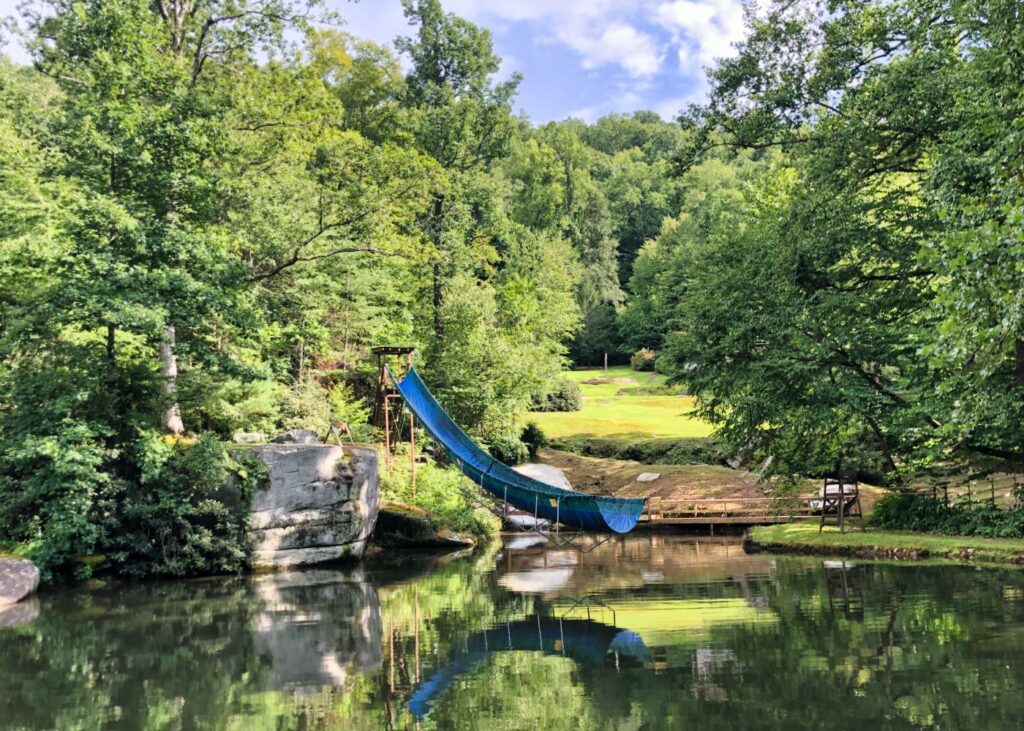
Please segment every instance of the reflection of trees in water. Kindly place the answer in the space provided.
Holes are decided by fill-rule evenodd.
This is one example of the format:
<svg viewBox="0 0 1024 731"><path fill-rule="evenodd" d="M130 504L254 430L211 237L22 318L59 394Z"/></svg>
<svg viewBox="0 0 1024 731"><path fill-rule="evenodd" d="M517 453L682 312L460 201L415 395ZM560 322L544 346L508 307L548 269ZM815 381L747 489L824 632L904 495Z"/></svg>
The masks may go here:
<svg viewBox="0 0 1024 731"><path fill-rule="evenodd" d="M958 567L863 565L848 580L861 596L863 616L829 611L829 587L819 565L781 560L775 577L749 576L711 585L671 588L672 595L754 595L780 618L776 623L715 626L701 645L656 648L667 661L658 668L618 670L606 664L575 663L560 673L539 653L517 653L473 668L454 690L441 696L421 728L441 728L479 713L489 722L475 725L480 728L576 728L581 721L593 728L631 727L728 729L807 728L918 728L936 725L953 728L1015 727L1023 707L1021 670L1012 661L1024 647L1024 639L996 628L1017 626L1024 617L1019 597L1024 577L1009 571L980 572ZM508 700L507 695L538 693L536 706ZM559 699L565 711L539 706L541 699ZM581 689L587 701L582 710L573 704Z"/></svg>
<svg viewBox="0 0 1024 731"><path fill-rule="evenodd" d="M266 690L307 691L344 683L349 675L380 666L379 611L373 586L336 572L318 571L272 575L254 579L228 579L130 586L94 591L74 591L43 598L39 617L34 622L0 635L0 655L6 662L0 677L0 716L23 728L223 728L230 719L247 714L247 700Z"/></svg>
<svg viewBox="0 0 1024 731"><path fill-rule="evenodd" d="M984 570L944 566L861 564L844 571L862 607L849 613L837 599L835 581L817 561L771 559L771 572L728 555L729 570L640 556L648 546L628 545L617 559L584 566L585 586L598 587L599 566L609 575L603 599L628 598L636 604L673 599L686 606L722 599L768 611L776 620L768 623L722 622L691 633L669 633L646 666L600 662L516 648L477 662L436 698L418 728L648 728L757 729L802 727L953 728L1016 727L1024 707L1024 677L1017 661L1024 649L1024 576L1013 570ZM41 612L34 622L0 633L0 724L31 728L326 728L369 729L413 727L407 704L414 688L496 623L520 620L549 607L555 598L510 592L499 583L508 556L493 546L473 556L430 568L427 573L385 571L365 581L346 573L324 572L75 591L40 598ZM641 585L630 583L645 570L661 572L665 579ZM512 571L523 569L525 559L512 557Z"/></svg>
<svg viewBox="0 0 1024 731"><path fill-rule="evenodd" d="M43 598L40 616L32 623L0 635L0 653L5 667L0 676L0 717L26 728L147 728L176 718L183 728L212 728L225 723L232 711L227 700L263 684L269 661L258 652L252 627L256 607L249 584L241 579L125 587L114 590L74 591Z"/></svg>
<svg viewBox="0 0 1024 731"><path fill-rule="evenodd" d="M992 631L995 626L1018 624L1024 616L1020 602L1009 608L1002 600L1004 585L1020 586L1019 574L944 567L900 567L865 565L865 622L852 621L828 611L828 592L820 574L804 570L781 570L768 596L781 621L769 625L717 627L708 646L735 656L735 662L723 660L672 669L639 682L593 677L593 698L622 698L619 708L602 708L609 717L628 717L637 706L669 727L699 725L703 728L860 728L869 724L882 728L910 728L937 725L950 728L1015 727L1023 707L1021 669L1005 665L1023 649L1022 639ZM689 685L695 693L683 697L678 690Z"/></svg>

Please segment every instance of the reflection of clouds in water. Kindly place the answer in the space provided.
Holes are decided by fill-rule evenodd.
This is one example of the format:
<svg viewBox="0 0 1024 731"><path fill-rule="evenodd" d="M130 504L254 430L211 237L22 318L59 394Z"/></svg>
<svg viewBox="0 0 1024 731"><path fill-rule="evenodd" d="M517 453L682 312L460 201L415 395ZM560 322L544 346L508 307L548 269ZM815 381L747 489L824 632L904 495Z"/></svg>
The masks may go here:
<svg viewBox="0 0 1024 731"><path fill-rule="evenodd" d="M516 537L507 541L505 545L506 550L513 551L521 551L544 543L548 540L545 536L539 535L527 535Z"/></svg>
<svg viewBox="0 0 1024 731"><path fill-rule="evenodd" d="M572 574L572 568L557 568L552 568L510 572L503 575L498 579L499 585L511 591L521 593L543 593L562 588L566 586Z"/></svg>

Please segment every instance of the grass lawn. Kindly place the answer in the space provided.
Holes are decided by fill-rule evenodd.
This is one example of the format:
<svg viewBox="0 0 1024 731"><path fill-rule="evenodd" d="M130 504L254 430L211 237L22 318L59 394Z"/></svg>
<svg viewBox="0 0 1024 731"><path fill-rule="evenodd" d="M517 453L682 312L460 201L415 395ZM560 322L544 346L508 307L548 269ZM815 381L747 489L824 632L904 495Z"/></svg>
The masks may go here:
<svg viewBox="0 0 1024 731"><path fill-rule="evenodd" d="M841 535L836 527L827 527L819 534L817 522L808 522L756 527L749 532L749 539L757 546L771 550L875 557L968 559L976 561L1024 563L1024 540L949 536L934 534L869 530L865 533L854 527Z"/></svg>
<svg viewBox="0 0 1024 731"><path fill-rule="evenodd" d="M610 367L606 376L603 369L569 371L569 377L580 383L583 396L583 408L578 412L556 413L534 412L531 416L550 438L576 437L635 437L680 438L706 437L711 435L713 427L700 419L687 413L693 409L694 399L688 396L647 392L651 390L664 391L665 376L651 372L638 372L624 366ZM582 381L608 378L611 383L587 384Z"/></svg>

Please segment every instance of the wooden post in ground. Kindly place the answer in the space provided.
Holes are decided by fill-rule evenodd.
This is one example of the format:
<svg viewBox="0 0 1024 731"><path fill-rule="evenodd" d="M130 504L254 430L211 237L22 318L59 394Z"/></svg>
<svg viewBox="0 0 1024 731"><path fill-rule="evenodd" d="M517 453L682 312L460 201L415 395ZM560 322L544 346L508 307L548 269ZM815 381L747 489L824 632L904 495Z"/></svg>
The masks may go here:
<svg viewBox="0 0 1024 731"><path fill-rule="evenodd" d="M386 468L389 475L391 472L391 448L390 415L390 405L388 400L389 396L385 396L383 405L384 413L385 448L386 460Z"/></svg>

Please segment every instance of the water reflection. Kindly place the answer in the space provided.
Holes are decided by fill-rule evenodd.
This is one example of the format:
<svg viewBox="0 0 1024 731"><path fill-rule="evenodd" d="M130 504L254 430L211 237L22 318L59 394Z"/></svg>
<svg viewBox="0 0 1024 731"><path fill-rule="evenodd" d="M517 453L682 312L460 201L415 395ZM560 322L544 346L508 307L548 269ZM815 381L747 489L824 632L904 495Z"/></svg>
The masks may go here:
<svg viewBox="0 0 1024 731"><path fill-rule="evenodd" d="M356 570L321 570L244 578L84 589L39 596L19 625L0 630L0 728L250 729L647 728L757 729L810 728L1016 728L1024 706L1024 577L1020 570L790 559L745 554L736 541L640 536L606 544L587 555L522 541L491 545L468 555L422 559L404 556Z"/></svg>
<svg viewBox="0 0 1024 731"><path fill-rule="evenodd" d="M538 652L569 658L579 664L602 666L612 662L617 670L622 664L640 666L651 662L650 654L642 639L634 632L586 619L542 617L538 614L524 620L512 621L478 632L465 639L464 644L449 661L414 689L408 705L414 716L421 717L429 711L432 701L461 676L495 653L508 652Z"/></svg>
<svg viewBox="0 0 1024 731"><path fill-rule="evenodd" d="M359 571L349 575L324 569L270 575L253 582L253 594L259 608L254 617L257 652L269 660L264 687L271 690L286 690L296 693L313 693L328 687L344 687L352 674L379 669L382 665L380 608L376 589Z"/></svg>

